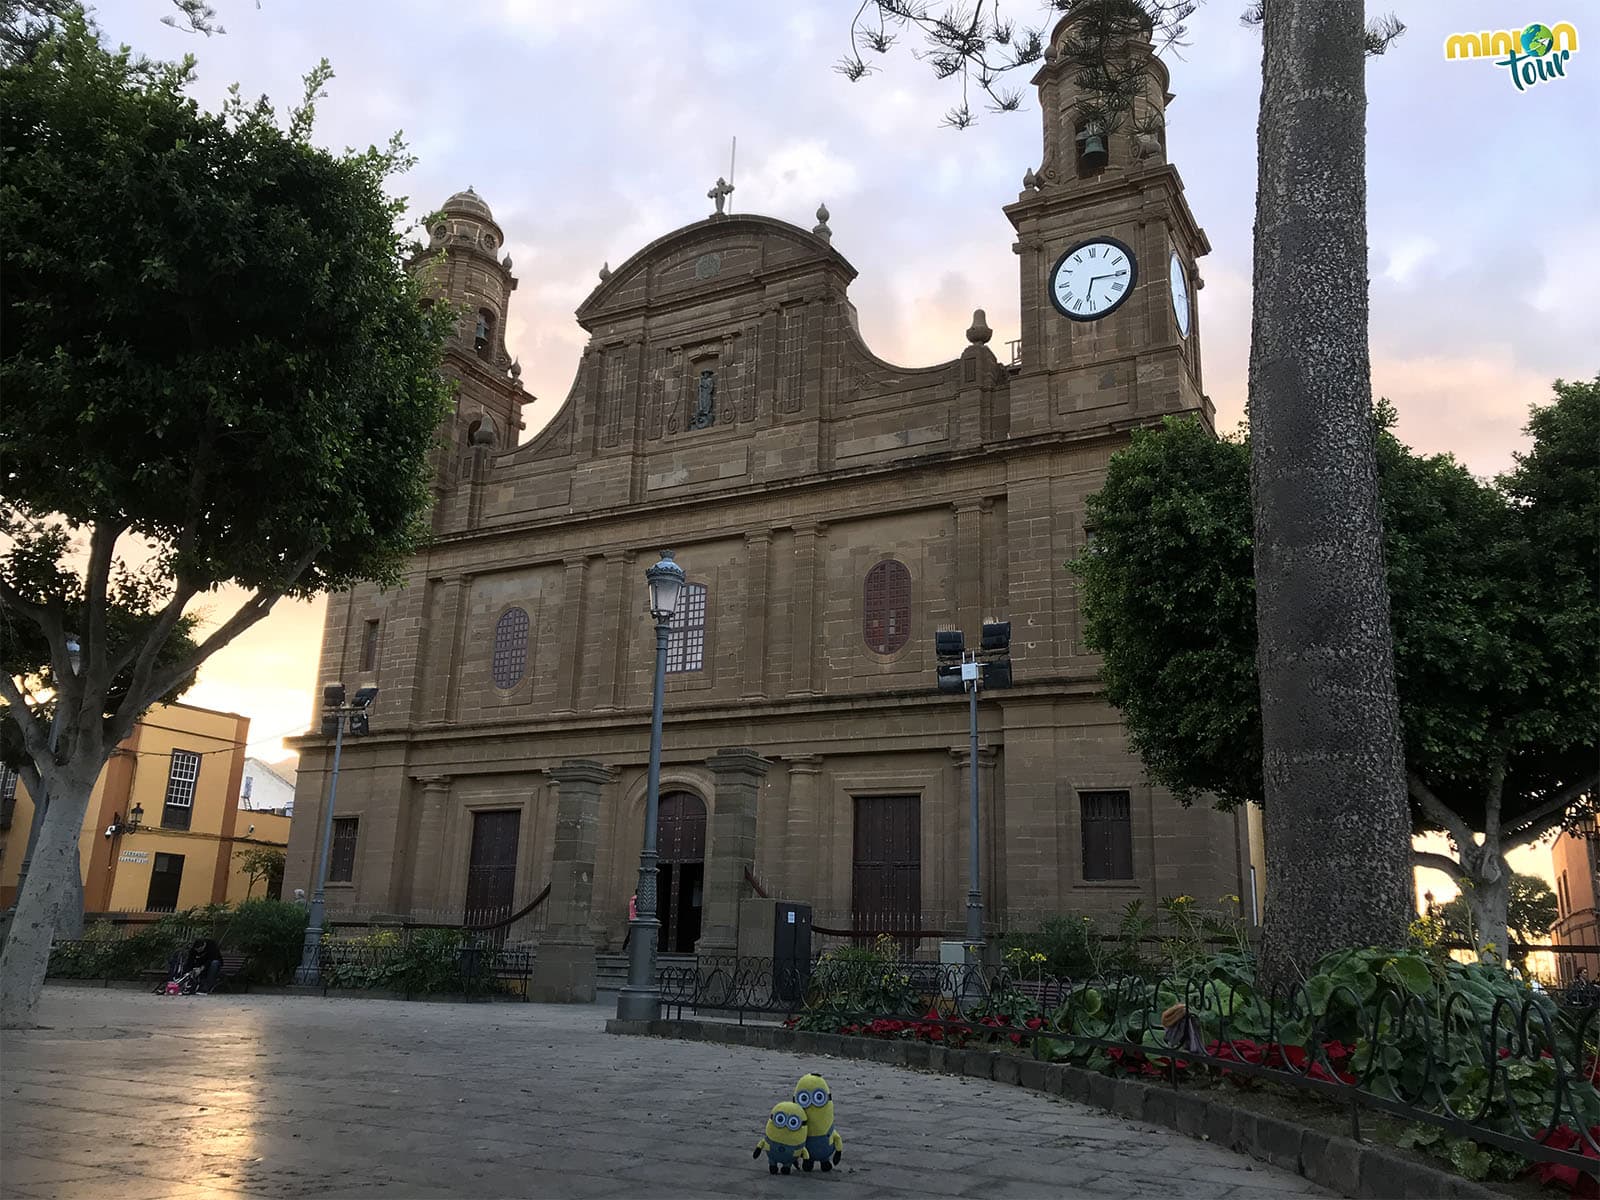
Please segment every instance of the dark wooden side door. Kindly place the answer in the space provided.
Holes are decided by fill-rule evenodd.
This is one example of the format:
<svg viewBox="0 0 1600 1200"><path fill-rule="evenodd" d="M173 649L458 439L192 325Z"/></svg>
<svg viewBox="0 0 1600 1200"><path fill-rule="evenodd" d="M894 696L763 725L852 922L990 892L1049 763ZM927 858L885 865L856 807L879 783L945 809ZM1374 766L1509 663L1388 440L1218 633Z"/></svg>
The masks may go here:
<svg viewBox="0 0 1600 1200"><path fill-rule="evenodd" d="M479 924L509 915L513 901L521 810L478 811L474 814L465 906L465 918L468 924Z"/></svg>
<svg viewBox="0 0 1600 1200"><path fill-rule="evenodd" d="M175 912L178 900L185 856L165 853L155 853L150 883L147 895L146 910L152 912Z"/></svg>
<svg viewBox="0 0 1600 1200"><path fill-rule="evenodd" d="M657 841L658 855L658 916L661 926L658 951L670 953L692 953L701 929L706 828L706 811L704 803L698 796L687 792L673 792L661 796L658 809Z"/></svg>
<svg viewBox="0 0 1600 1200"><path fill-rule="evenodd" d="M920 854L920 799L915 796L856 797L855 810L853 885L853 925L866 941L880 931L921 929Z"/></svg>

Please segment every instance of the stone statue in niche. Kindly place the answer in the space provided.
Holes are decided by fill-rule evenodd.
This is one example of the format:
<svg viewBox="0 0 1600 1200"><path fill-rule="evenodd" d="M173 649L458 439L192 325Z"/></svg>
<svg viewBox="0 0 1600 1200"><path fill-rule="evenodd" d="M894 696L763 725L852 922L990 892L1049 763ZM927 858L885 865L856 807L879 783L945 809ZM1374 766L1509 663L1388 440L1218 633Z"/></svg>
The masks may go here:
<svg viewBox="0 0 1600 1200"><path fill-rule="evenodd" d="M711 427L715 421L715 399L716 381L715 372L709 369L700 371L697 394L696 407L690 422L690 429L701 429Z"/></svg>

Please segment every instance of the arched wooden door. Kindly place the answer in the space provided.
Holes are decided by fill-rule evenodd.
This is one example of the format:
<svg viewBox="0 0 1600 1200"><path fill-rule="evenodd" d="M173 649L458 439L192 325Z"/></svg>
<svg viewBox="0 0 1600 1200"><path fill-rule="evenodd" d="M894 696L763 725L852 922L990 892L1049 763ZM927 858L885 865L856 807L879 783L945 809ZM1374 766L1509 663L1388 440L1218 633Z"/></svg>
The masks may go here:
<svg viewBox="0 0 1600 1200"><path fill-rule="evenodd" d="M706 832L706 810L703 801L691 792L664 793L659 800L657 831L658 867L658 917L661 923L659 951L669 953L692 953L701 930Z"/></svg>

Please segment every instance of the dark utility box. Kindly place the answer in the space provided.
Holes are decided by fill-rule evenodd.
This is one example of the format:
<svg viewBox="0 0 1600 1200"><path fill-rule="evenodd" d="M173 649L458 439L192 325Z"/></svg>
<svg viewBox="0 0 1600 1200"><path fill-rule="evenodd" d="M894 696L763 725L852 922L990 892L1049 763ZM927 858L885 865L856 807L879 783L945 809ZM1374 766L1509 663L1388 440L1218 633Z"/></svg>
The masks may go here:
<svg viewBox="0 0 1600 1200"><path fill-rule="evenodd" d="M778 998L788 1001L797 1001L802 998L809 973L812 939L812 910L810 904L776 901L773 952L773 991Z"/></svg>

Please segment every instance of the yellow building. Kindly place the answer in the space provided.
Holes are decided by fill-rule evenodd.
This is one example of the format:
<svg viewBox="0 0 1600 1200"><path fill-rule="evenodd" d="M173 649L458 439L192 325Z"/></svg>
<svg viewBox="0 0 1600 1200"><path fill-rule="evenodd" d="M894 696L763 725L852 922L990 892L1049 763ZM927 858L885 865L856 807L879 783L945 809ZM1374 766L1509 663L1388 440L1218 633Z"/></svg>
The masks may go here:
<svg viewBox="0 0 1600 1200"><path fill-rule="evenodd" d="M257 845L286 847L290 817L276 812L240 811L240 796L249 723L247 717L176 703L152 707L106 764L96 784L79 839L85 909L90 912L164 912L265 894L263 882L249 880L238 858L239 852ZM5 802L0 827L0 906L11 906L33 816L33 802L14 774L0 767L0 798Z"/></svg>

